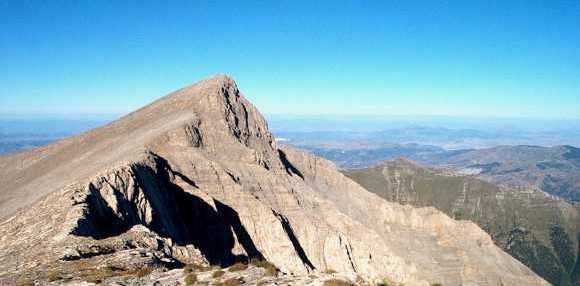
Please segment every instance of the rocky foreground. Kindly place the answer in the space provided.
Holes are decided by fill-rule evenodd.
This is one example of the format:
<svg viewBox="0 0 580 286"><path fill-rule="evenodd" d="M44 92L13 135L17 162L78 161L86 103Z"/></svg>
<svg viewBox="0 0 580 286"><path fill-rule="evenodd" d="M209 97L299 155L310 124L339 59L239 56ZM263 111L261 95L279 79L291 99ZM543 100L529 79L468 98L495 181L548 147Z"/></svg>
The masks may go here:
<svg viewBox="0 0 580 286"><path fill-rule="evenodd" d="M278 148L264 120L255 107L242 96L233 80L224 76L218 76L177 91L104 127L31 151L0 158L0 284L33 284L97 283L131 285L192 283L190 274L195 273L197 282L218 285L225 282L242 284L319 285L330 279L340 279L361 285L387 282L391 285L549 285L544 280L495 245L490 237L475 224L465 221L456 221L433 208L416 208L386 201L364 189L341 173L328 161L288 148ZM233 275L230 268L251 265ZM223 271L223 278L213 276L216 271Z"/></svg>

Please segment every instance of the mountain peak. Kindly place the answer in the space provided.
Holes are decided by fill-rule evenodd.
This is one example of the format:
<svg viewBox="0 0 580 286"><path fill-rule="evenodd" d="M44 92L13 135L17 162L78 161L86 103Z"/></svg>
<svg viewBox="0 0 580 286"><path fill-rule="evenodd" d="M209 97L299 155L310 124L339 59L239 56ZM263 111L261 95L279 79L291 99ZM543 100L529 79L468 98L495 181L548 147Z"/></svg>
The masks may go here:
<svg viewBox="0 0 580 286"><path fill-rule="evenodd" d="M268 129L266 121L256 108L242 95L233 79L225 75L217 75L174 92L105 126L54 143L47 146L10 156L0 158L0 164L3 168L0 183L8 190L21 190L18 192L0 191L0 218L10 215L20 208L55 190L63 187L72 181L84 180L100 170L116 166L125 162L134 160L146 151L168 154L180 149L193 147L207 156L226 158L235 158L248 162L255 162L267 168L281 168L275 141Z"/></svg>
<svg viewBox="0 0 580 286"><path fill-rule="evenodd" d="M121 265L128 270L155 266L154 275L185 264L230 266L238 261L266 260L283 274L296 274L306 278L329 269L374 284L387 278L398 284L423 286L436 283L463 284L479 281L494 285L547 285L544 281L494 245L489 235L472 223L455 221L434 209L416 209L387 202L372 194L338 172L332 163L289 148L278 149L262 115L241 93L232 79L226 76L216 76L179 90L108 125L58 142L47 147L0 159L0 281L14 281L24 275L39 281L46 278L46 269L62 271L73 277L106 265ZM1 219L16 212L8 221Z"/></svg>
<svg viewBox="0 0 580 286"><path fill-rule="evenodd" d="M212 76L192 84L177 91L174 93L183 94L190 94L189 92L201 90L207 90L209 91L214 90L218 90L224 88L233 88L237 90L237 84L233 78L227 75L223 74L217 74Z"/></svg>

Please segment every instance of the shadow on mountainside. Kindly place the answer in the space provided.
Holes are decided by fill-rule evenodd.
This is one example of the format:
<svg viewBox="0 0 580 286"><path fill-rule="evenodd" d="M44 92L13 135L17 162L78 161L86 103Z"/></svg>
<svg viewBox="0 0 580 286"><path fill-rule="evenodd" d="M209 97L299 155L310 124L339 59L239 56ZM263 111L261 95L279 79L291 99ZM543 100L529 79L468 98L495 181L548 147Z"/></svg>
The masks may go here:
<svg viewBox="0 0 580 286"><path fill-rule="evenodd" d="M304 179L304 177L302 173L289 161L286 155L282 150L278 150L279 157L286 170L286 171L289 175L293 175L294 174L298 176L302 179Z"/></svg>
<svg viewBox="0 0 580 286"><path fill-rule="evenodd" d="M112 187L116 202L116 206L111 206L104 197L106 193L90 183L89 187L90 193L86 200L88 211L85 217L78 222L78 226L72 233L76 235L102 239L118 235L141 223L161 236L171 238L174 243L181 246L192 245L198 249L211 264L226 267L236 262L256 258L262 260L263 256L256 247L249 234L241 222L238 213L230 207L223 203L214 199L215 208L199 197L187 192L179 186L173 183L172 179L176 172L172 171L167 161L154 155L155 167L138 164L131 166L138 186L133 190ZM151 209L152 218L149 223L144 219L145 212L138 207L143 208L143 202L137 199L137 192L142 192ZM248 255L236 255L232 253L236 238ZM177 176L197 189L195 182L178 172ZM125 182L120 186L124 187L130 185Z"/></svg>

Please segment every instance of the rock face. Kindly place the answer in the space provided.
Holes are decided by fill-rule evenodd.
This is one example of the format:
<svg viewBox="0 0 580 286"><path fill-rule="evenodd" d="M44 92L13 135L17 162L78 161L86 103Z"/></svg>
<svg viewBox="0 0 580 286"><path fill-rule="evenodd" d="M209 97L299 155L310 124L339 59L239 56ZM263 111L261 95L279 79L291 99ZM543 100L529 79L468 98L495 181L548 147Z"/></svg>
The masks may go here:
<svg viewBox="0 0 580 286"><path fill-rule="evenodd" d="M150 267L172 269L192 262L227 267L238 261L262 259L274 264L282 273L306 276L310 273L337 272L371 282L387 280L408 285L429 285L436 282L445 285L548 285L545 281L497 247L486 233L471 222L454 220L433 208L414 208L384 201L341 174L331 162L288 148L278 148L263 117L241 94L232 79L219 75L175 92L107 126L28 152L0 158L0 280L11 282L24 278L42 282L51 280L50 272L86 273L104 265L112 269Z"/></svg>
<svg viewBox="0 0 580 286"><path fill-rule="evenodd" d="M537 273L555 285L570 285L578 279L580 268L577 262L578 236L580 224L580 218L577 208L562 199L552 196L533 188L515 188L495 185L472 176L461 175L448 170L426 168L404 159L383 162L371 168L343 171L348 176L370 191L390 201L417 206L433 206L455 218L473 221L489 233L498 246L528 266Z"/></svg>

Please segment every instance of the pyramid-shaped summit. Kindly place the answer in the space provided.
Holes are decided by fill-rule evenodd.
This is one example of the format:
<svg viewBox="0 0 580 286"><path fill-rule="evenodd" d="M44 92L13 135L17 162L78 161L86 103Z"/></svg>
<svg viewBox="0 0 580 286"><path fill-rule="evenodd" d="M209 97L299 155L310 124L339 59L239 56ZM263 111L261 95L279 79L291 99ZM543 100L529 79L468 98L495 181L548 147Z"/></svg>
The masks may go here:
<svg viewBox="0 0 580 286"><path fill-rule="evenodd" d="M347 280L374 283L386 280L407 285L547 285L544 281L523 265L495 246L488 235L471 222L455 221L433 208L414 208L384 201L344 176L329 161L285 147L277 146L265 120L254 106L241 94L233 80L225 76L216 76L170 94L110 124L38 149L0 158L0 280L16 282L20 279L44 282L54 279L49 272L74 281L90 280L95 270L109 267L101 282L121 281L117 276L129 277L131 283L144 285L153 281L185 281L189 271L178 270L188 264L228 267L240 261L266 261L280 271L278 277L260 278L265 284L283 281L293 284L317 285L325 277L342 277ZM151 273L131 276L132 271L151 268ZM251 266L244 283L252 285L253 274ZM211 279L211 275L200 275L199 279ZM177 269L165 273L161 269Z"/></svg>

